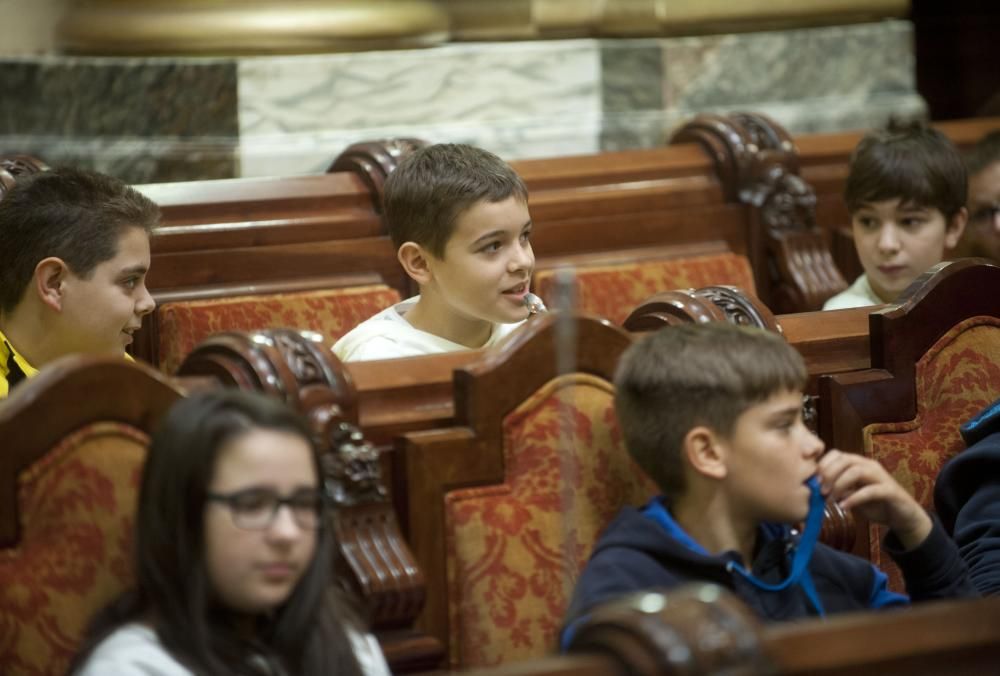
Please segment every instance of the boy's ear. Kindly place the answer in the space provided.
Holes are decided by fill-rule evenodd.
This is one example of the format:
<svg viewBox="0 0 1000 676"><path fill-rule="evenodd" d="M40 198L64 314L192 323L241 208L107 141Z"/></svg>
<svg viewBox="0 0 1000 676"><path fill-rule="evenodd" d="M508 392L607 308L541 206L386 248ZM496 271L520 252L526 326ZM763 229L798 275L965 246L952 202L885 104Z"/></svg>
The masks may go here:
<svg viewBox="0 0 1000 676"><path fill-rule="evenodd" d="M409 240L400 246L397 253L397 258L407 274L415 281L419 284L423 285L431 281L432 273L429 263L429 258L430 254L420 245Z"/></svg>
<svg viewBox="0 0 1000 676"><path fill-rule="evenodd" d="M33 280L35 290L40 300L46 305L57 311L61 311L64 298L65 284L69 271L67 264L59 257L49 257L40 261L36 266Z"/></svg>
<svg viewBox="0 0 1000 676"><path fill-rule="evenodd" d="M946 224L945 244L947 249L953 249L958 245L966 226L968 218L968 211L966 207L963 207L950 218Z"/></svg>
<svg viewBox="0 0 1000 676"><path fill-rule="evenodd" d="M721 479L725 477L727 472L725 457L720 438L710 428L703 426L695 426L685 436L682 443L683 451L691 468L696 472L704 476L715 479Z"/></svg>

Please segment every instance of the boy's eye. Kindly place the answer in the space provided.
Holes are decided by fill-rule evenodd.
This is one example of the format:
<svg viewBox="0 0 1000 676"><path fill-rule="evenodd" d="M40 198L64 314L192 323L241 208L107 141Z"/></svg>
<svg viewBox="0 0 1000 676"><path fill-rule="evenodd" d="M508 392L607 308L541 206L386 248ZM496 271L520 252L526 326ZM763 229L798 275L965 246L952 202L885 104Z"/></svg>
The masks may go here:
<svg viewBox="0 0 1000 676"><path fill-rule="evenodd" d="M871 230L876 228L878 224L876 219L869 217L860 217L856 219L858 224L862 229Z"/></svg>
<svg viewBox="0 0 1000 676"><path fill-rule="evenodd" d="M529 240L531 235L531 230L527 230L521 234L520 238L522 242L525 242Z"/></svg>
<svg viewBox="0 0 1000 676"><path fill-rule="evenodd" d="M925 221L919 217L904 217L901 222L904 227L909 228L915 228L920 226Z"/></svg>
<svg viewBox="0 0 1000 676"><path fill-rule="evenodd" d="M487 244L481 248L482 252L490 253L494 253L498 251L501 247L501 242L495 241Z"/></svg>

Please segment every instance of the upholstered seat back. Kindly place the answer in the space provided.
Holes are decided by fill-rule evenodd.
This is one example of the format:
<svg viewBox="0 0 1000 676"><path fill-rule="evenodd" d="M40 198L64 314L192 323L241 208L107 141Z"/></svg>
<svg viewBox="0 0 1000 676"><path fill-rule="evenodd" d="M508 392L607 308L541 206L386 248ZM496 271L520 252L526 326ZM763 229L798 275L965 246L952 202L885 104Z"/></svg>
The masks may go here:
<svg viewBox="0 0 1000 676"><path fill-rule="evenodd" d="M149 438L141 431L124 424L103 422L91 424L68 436L19 476L17 501L21 518L19 540L13 547L0 549L0 663L4 675L63 675L92 615L132 583L132 530L140 476Z"/></svg>
<svg viewBox="0 0 1000 676"><path fill-rule="evenodd" d="M188 353L200 342L212 334L225 331L249 331L270 328L293 328L315 330L330 340L335 340L372 315L400 301L399 293L385 284L297 292L166 303L157 310L159 368L166 373L174 373Z"/></svg>
<svg viewBox="0 0 1000 676"><path fill-rule="evenodd" d="M754 276L748 258L731 252L710 255L668 259L654 258L632 262L575 266L574 284L578 312L606 318L620 326L633 308L654 294L665 291L716 285L733 285L755 294ZM535 272L534 290L552 309L554 302L556 269L542 269Z"/></svg>
<svg viewBox="0 0 1000 676"><path fill-rule="evenodd" d="M964 448L958 427L1000 396L1000 317L976 316L957 324L937 341L916 363L915 374L917 412L914 420L869 424L863 430L865 454L878 460L926 508L933 509L933 488L936 477L945 462ZM900 574L888 555L881 552L879 529L872 527L870 544L872 562L890 574L890 581L895 589L903 590Z"/></svg>
<svg viewBox="0 0 1000 676"><path fill-rule="evenodd" d="M503 484L453 490L445 494L445 510L451 663L469 667L528 659L551 651L576 579L599 534L623 504L641 504L655 493L655 487L633 463L624 448L613 410L613 386L606 380L578 372L551 380L506 417L503 423L505 478Z"/></svg>

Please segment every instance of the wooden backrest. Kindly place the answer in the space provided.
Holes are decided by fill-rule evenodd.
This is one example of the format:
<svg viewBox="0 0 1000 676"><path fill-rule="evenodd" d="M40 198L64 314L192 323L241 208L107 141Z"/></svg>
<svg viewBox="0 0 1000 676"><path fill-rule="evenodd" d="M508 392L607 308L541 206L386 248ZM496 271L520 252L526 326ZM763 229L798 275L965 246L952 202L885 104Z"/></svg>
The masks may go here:
<svg viewBox="0 0 1000 676"><path fill-rule="evenodd" d="M34 378L18 387L0 406L0 622L0 658L5 674L63 674L93 613L124 591L132 581L132 527L139 480L151 430L180 393L151 368L116 358L70 356L53 363Z"/></svg>
<svg viewBox="0 0 1000 676"><path fill-rule="evenodd" d="M979 259L966 259L938 265L913 283L899 303L870 313L871 369L821 379L821 396L828 413L824 414L825 436L838 448L876 458L928 509L933 508L932 486L943 463L964 447L957 428L1000 395L1000 296L987 290L1000 288L1000 267ZM898 589L902 582L894 565L881 553L879 531L873 527L860 540L861 553L889 572L891 581Z"/></svg>
<svg viewBox="0 0 1000 676"><path fill-rule="evenodd" d="M183 300L176 298L160 304L148 320L146 330L155 341L155 353L138 355L157 365L165 373L173 373L196 344L213 334L224 331L251 331L271 328L304 327L335 340L369 317L401 300L399 293L386 285L377 283L365 285L228 296Z"/></svg>
<svg viewBox="0 0 1000 676"><path fill-rule="evenodd" d="M748 259L744 256L727 251L723 242L686 247L657 247L548 259L536 266L532 288L552 308L558 307L557 288L557 275L561 269L571 270L574 307L575 312L607 318L617 325L621 325L633 307L658 292L720 284L738 286L754 292L754 276Z"/></svg>
<svg viewBox="0 0 1000 676"><path fill-rule="evenodd" d="M641 501L656 493L626 455L614 419L610 377L618 356L630 342L628 335L603 321L566 317L562 324L553 315L541 315L501 345L481 353L476 361L455 372L455 427L405 434L398 447L403 466L397 476L407 484L407 536L428 581L428 601L419 626L447 643L451 666L486 664L544 654L553 644L573 583L599 531L623 503ZM568 373L559 373L555 358L556 344L568 345L576 354Z"/></svg>

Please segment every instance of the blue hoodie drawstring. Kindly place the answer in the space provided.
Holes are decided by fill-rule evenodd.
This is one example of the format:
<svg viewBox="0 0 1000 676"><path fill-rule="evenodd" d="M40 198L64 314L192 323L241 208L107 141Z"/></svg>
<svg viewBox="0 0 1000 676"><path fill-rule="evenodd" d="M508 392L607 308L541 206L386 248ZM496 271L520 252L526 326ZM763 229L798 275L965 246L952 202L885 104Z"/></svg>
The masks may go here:
<svg viewBox="0 0 1000 676"><path fill-rule="evenodd" d="M809 563L821 530L825 501L821 493L818 478L814 476L807 481L810 491L810 499L809 510L804 530L792 559L791 571L785 580L776 584L765 583L735 561L728 561L725 568L731 573L737 573L759 589L767 591L781 591L795 584L799 584L819 616L824 617L825 613L808 570Z"/></svg>

